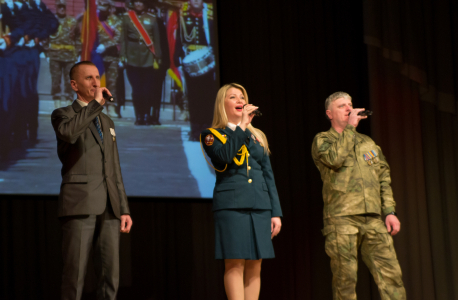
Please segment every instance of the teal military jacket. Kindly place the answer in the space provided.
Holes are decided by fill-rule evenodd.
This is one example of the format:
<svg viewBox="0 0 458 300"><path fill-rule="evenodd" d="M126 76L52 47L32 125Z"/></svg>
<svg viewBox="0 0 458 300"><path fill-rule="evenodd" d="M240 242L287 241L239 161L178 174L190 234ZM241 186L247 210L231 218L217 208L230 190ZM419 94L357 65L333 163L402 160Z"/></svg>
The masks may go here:
<svg viewBox="0 0 458 300"><path fill-rule="evenodd" d="M272 210L272 217L282 217L282 212L269 157L264 151L264 148L251 132L247 128L244 132L238 125L234 131L229 128L221 129L213 129L217 134L208 129L201 132L201 142L216 171L216 182L213 194L213 211L225 209L249 209Z"/></svg>

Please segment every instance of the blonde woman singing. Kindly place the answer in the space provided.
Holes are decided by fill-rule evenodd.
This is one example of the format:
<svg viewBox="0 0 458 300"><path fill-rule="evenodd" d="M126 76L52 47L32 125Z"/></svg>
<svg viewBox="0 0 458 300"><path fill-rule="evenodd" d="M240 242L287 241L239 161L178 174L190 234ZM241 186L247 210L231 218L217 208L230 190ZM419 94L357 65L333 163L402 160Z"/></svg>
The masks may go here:
<svg viewBox="0 0 458 300"><path fill-rule="evenodd" d="M229 300L254 300L259 298L260 288L260 275L262 259L275 258L272 240L280 232L282 212L269 157L270 152L265 134L251 125L252 120L258 107L249 104L246 90L240 85L232 83L224 86L217 93L212 127L202 132L201 137L201 142L216 172L216 181L213 197L213 205L215 228L215 259L224 259L225 265L224 283L227 296Z"/></svg>

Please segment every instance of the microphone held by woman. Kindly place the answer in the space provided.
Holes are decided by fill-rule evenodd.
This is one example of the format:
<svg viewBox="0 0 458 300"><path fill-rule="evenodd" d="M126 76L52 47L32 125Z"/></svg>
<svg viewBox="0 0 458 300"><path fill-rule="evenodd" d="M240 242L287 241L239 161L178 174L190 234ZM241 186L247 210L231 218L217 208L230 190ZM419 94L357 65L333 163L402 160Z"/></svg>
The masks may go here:
<svg viewBox="0 0 458 300"><path fill-rule="evenodd" d="M259 117L263 115L262 114L259 110L254 110L252 114L254 114L254 115ZM243 105L243 107L247 106L245 105L247 104Z"/></svg>

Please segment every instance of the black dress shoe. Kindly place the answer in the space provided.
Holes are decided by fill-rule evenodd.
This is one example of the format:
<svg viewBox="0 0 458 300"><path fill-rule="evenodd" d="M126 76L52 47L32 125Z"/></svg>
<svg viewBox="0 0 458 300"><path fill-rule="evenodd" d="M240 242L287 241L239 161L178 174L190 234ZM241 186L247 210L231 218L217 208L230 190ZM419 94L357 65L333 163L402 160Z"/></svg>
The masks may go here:
<svg viewBox="0 0 458 300"><path fill-rule="evenodd" d="M134 124L137 125L147 125L145 120L142 118L137 118L137 119Z"/></svg>
<svg viewBox="0 0 458 300"><path fill-rule="evenodd" d="M147 116L146 124L149 125L161 125L161 123L153 117L149 116L148 118Z"/></svg>

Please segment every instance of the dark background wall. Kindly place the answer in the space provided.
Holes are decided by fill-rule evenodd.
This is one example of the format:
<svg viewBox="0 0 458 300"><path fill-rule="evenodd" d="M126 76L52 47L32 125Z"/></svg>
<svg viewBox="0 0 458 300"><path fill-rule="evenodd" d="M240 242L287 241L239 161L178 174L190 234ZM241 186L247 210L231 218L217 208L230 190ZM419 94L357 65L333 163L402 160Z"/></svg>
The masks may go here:
<svg viewBox="0 0 458 300"><path fill-rule="evenodd" d="M220 84L238 82L247 89L251 102L259 106L264 115L252 122L267 134L272 150L271 160L284 213L282 233L273 240L277 259L263 261L261 299L331 299L331 274L328 259L324 251L324 239L321 235L322 215L321 180L310 156L311 142L316 133L327 130L331 124L324 118L324 100L331 93L342 89L352 95L355 107L380 107L386 115L390 112L383 105L383 99L377 102L369 101L374 97L374 82L378 82L379 95L383 94L386 75L375 76L377 68L368 62L368 54L377 55L364 39L366 8L369 1L282 1L234 0L218 2ZM118 299L225 299L223 283L223 263L213 259L213 222L210 203L193 199L161 199L129 198L134 225L131 234L122 236L121 249L121 286ZM58 299L61 269L59 223L56 217L57 197L37 196L0 196L0 299ZM429 268L432 260L425 249L412 242L412 233L417 232L421 217L410 214L412 206L402 204L398 210L404 228L395 239L408 296L412 299L434 299L434 279L440 272L423 276L416 268ZM384 149L388 148L388 160L398 162L396 147L404 147L405 152L417 153L422 165L422 148L411 148L404 144L391 145L383 130L390 120L383 119L377 123L372 122ZM361 263L357 288L359 299L379 299L378 293L366 268ZM409 173L400 172L402 161L391 166L397 174L393 180L402 183L395 186L395 198L402 203L407 196L403 184L410 181ZM85 299L94 299L93 273L88 272ZM450 293L440 300L457 299L451 282L444 284ZM371 134L371 124L367 120L358 127L359 132ZM450 249L455 240L449 239L443 249L451 258ZM416 293L423 286L431 287L429 293ZM400 106L399 111L408 112L410 106ZM436 219L422 219L427 226ZM449 121L456 126L456 115ZM420 245L433 248L428 241ZM408 255L421 251L423 255ZM396 136L395 127L389 132ZM386 1L373 1L379 4Z"/></svg>

